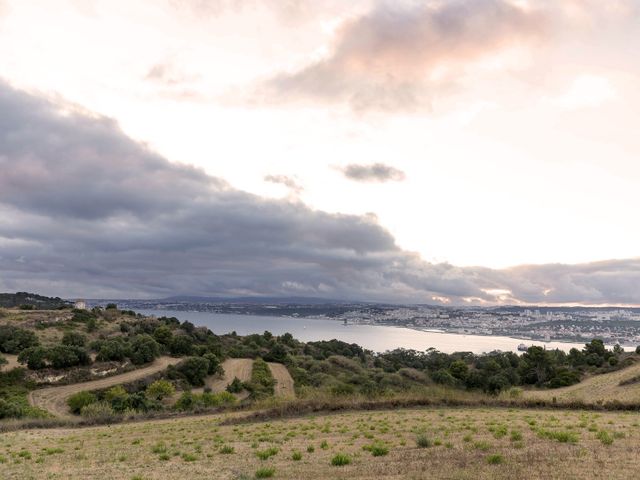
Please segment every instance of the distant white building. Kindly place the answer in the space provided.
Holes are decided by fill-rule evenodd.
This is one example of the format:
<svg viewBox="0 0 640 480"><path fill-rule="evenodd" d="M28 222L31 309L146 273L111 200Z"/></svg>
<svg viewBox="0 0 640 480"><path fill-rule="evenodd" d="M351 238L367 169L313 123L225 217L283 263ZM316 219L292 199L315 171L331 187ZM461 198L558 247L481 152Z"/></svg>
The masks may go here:
<svg viewBox="0 0 640 480"><path fill-rule="evenodd" d="M76 309L86 310L86 302L83 300L79 299L75 302L74 307Z"/></svg>

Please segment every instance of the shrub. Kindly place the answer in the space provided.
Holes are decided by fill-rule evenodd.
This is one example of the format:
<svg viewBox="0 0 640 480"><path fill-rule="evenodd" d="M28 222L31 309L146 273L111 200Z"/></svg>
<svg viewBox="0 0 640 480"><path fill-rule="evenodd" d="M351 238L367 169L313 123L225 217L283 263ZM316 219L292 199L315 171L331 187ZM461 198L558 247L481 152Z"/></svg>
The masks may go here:
<svg viewBox="0 0 640 480"><path fill-rule="evenodd" d="M313 453L315 451L315 447L313 445L309 445L306 450L307 450L308 453Z"/></svg>
<svg viewBox="0 0 640 480"><path fill-rule="evenodd" d="M185 411L192 410L197 404L197 398L189 391L185 391L178 399L174 406L178 410Z"/></svg>
<svg viewBox="0 0 640 480"><path fill-rule="evenodd" d="M219 451L222 454L231 454L235 453L235 450L233 446L225 445L221 447Z"/></svg>
<svg viewBox="0 0 640 480"><path fill-rule="evenodd" d="M187 453L183 453L181 457L186 462L192 462L197 460L197 456L193 454Z"/></svg>
<svg viewBox="0 0 640 480"><path fill-rule="evenodd" d="M247 386L250 391L253 398L258 399L273 395L274 391L275 382L267 363L261 358L257 358L253 364L251 380Z"/></svg>
<svg viewBox="0 0 640 480"><path fill-rule="evenodd" d="M157 380L151 384L147 387L145 393L148 398L155 400L161 400L164 398L172 396L175 392L175 388L172 383L166 380Z"/></svg>
<svg viewBox="0 0 640 480"><path fill-rule="evenodd" d="M167 453L167 448L165 443L163 442L157 442L152 448L152 453L157 454Z"/></svg>
<svg viewBox="0 0 640 480"><path fill-rule="evenodd" d="M35 346L22 350L18 356L18 361L23 364L26 363L28 368L32 370L37 370L42 369L46 367L47 351L44 347L39 346Z"/></svg>
<svg viewBox="0 0 640 480"><path fill-rule="evenodd" d="M264 450L258 451L257 450L256 455L257 457L262 460L266 460L272 456L274 456L279 452L278 448L274 447L270 447Z"/></svg>
<svg viewBox="0 0 640 480"><path fill-rule="evenodd" d="M493 465L503 464L503 459L502 455L498 454L493 454L488 456L486 460L488 464Z"/></svg>
<svg viewBox="0 0 640 480"><path fill-rule="evenodd" d="M369 446L365 449L369 450L374 457L387 455L389 453L389 449L385 445L378 443Z"/></svg>
<svg viewBox="0 0 640 480"><path fill-rule="evenodd" d="M243 383L236 377L234 377L233 381L226 387L226 391L232 393L239 393L243 391L244 387Z"/></svg>
<svg viewBox="0 0 640 480"><path fill-rule="evenodd" d="M432 442L430 438L428 438L425 434L421 434L416 437L416 443L417 447L422 448L427 448L432 446Z"/></svg>
<svg viewBox="0 0 640 480"><path fill-rule="evenodd" d="M614 439L613 438L608 432L604 430L601 430L597 432L596 437L598 439L605 445L610 445L612 444Z"/></svg>
<svg viewBox="0 0 640 480"><path fill-rule="evenodd" d="M292 460L296 461L300 461L302 458L302 453L297 451L294 451L292 455Z"/></svg>
<svg viewBox="0 0 640 480"><path fill-rule="evenodd" d="M104 402L95 402L82 407L80 414L85 418L101 422L107 422L112 420L116 417L113 409L108 403Z"/></svg>
<svg viewBox="0 0 640 480"><path fill-rule="evenodd" d="M82 391L74 394L67 399L67 404L69 408L72 413L80 413L83 408L96 402L97 400L96 396L92 393L87 391Z"/></svg>
<svg viewBox="0 0 640 480"><path fill-rule="evenodd" d="M39 342L34 332L21 328L9 325L0 325L0 353L18 354L24 349L37 346Z"/></svg>
<svg viewBox="0 0 640 480"><path fill-rule="evenodd" d="M275 472L275 468L273 467L261 467L256 471L255 476L257 479L266 478L270 478L274 476Z"/></svg>
<svg viewBox="0 0 640 480"><path fill-rule="evenodd" d="M351 463L351 459L348 455L341 453L337 453L331 460L331 465L336 466L342 466L347 465Z"/></svg>
<svg viewBox="0 0 640 480"><path fill-rule="evenodd" d="M86 337L80 333L73 331L65 332L62 338L61 342L63 345L79 347L85 347L86 341Z"/></svg>
<svg viewBox="0 0 640 480"><path fill-rule="evenodd" d="M57 345L48 349L46 355L52 367L58 369L67 368L79 365L88 365L91 361L87 351L80 347L63 345Z"/></svg>
<svg viewBox="0 0 640 480"><path fill-rule="evenodd" d="M115 338L106 340L96 345L98 352L96 359L100 361L121 361L129 356L129 346L120 336Z"/></svg>

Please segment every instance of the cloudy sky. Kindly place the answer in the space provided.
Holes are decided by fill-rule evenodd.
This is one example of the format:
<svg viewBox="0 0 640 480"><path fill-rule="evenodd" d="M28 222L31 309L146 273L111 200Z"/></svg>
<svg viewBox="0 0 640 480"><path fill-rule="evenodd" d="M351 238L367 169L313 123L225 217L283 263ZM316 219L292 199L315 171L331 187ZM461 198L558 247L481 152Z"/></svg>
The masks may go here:
<svg viewBox="0 0 640 480"><path fill-rule="evenodd" d="M68 297L158 297L172 295L286 295L447 304L539 303L544 304L640 304L640 160L640 60L640 0L162 0L0 0L0 291L26 290Z"/></svg>

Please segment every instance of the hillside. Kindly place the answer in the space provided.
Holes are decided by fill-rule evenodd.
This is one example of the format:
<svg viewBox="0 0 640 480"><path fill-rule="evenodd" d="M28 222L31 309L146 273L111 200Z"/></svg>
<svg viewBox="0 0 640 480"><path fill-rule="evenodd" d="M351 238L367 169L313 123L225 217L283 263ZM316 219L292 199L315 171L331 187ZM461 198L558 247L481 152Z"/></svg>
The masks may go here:
<svg viewBox="0 0 640 480"><path fill-rule="evenodd" d="M636 363L631 366L611 373L590 376L579 383L571 386L548 390L528 390L524 392L524 397L528 399L539 399L551 401L555 398L557 402L565 403L577 401L589 404L603 404L609 402L618 402L626 404L640 404L640 363Z"/></svg>

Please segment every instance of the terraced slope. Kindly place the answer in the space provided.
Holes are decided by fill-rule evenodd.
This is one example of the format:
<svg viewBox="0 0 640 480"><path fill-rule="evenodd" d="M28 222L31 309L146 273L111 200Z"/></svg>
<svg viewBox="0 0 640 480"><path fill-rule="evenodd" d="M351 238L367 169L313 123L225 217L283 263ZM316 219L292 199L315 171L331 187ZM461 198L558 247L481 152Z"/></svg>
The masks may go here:
<svg viewBox="0 0 640 480"><path fill-rule="evenodd" d="M96 380L68 385L38 389L29 393L29 401L31 405L44 409L57 416L67 418L71 417L66 402L69 397L78 392L86 390L97 390L131 382L150 376L165 369L170 365L176 364L182 360L180 358L164 357L160 357L154 361L151 365L118 375Z"/></svg>
<svg viewBox="0 0 640 480"><path fill-rule="evenodd" d="M283 397L295 397L294 382L287 368L283 364L277 363L268 363L271 373L276 381L275 390L275 395Z"/></svg>

